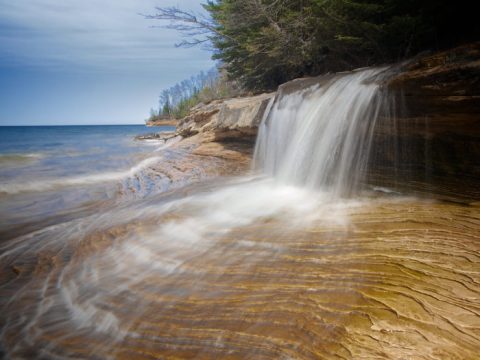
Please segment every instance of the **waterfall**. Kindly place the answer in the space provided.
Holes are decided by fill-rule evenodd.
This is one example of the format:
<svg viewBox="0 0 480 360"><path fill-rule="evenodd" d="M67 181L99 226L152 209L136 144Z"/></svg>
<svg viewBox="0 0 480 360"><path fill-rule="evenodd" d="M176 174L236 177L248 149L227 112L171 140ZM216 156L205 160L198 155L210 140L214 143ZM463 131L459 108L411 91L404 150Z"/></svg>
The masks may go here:
<svg viewBox="0 0 480 360"><path fill-rule="evenodd" d="M313 85L289 91L288 85L280 88L271 110L261 123L254 156L254 166L281 183L295 185L311 189L326 190L334 196L342 196L354 193L363 177L367 166L374 127L384 102L377 79L384 72L386 68L370 68L318 78Z"/></svg>

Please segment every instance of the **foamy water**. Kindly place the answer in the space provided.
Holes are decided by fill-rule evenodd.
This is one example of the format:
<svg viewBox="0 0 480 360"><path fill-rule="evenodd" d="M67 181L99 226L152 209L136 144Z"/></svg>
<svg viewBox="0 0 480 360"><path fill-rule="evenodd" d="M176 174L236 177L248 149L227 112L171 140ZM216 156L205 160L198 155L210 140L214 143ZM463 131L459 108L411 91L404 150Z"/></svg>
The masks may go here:
<svg viewBox="0 0 480 360"><path fill-rule="evenodd" d="M188 265L192 258L198 258L218 247L222 240L237 229L270 222L285 224L284 230L294 231L321 224L344 231L349 227L348 213L366 204L365 200L356 199L339 202L330 202L325 194L287 185L280 185L270 178L242 178L216 188L209 188L179 199L149 204L137 204L97 213L89 217L49 227L13 240L1 248L0 262L5 266L13 266L19 258L32 259L45 252L67 253L76 248L79 254L67 257L64 266L52 272L43 273L33 282L28 281L2 305L7 315L5 329L21 328L21 337L35 343L47 333L56 329L69 328L66 338L88 331L102 334L109 339L102 346L103 351L129 336L135 336L131 332L136 316L142 316L142 308L152 301L137 293L136 288L146 286L144 281L153 276L173 278L187 273L200 278L207 270L202 268L192 269ZM254 239L242 238L231 247L253 252L245 261L245 266L255 264L263 258L263 251L269 251L273 255L284 251L284 245L268 242L260 244L262 256L258 257L255 253L258 246ZM126 321L109 304L117 298L126 300L130 312L137 315L130 321ZM42 300L31 310L27 311L28 317L15 317L17 306L32 295ZM39 327L40 323L55 313L55 323L45 328ZM116 234L114 238L107 240L111 231Z"/></svg>
<svg viewBox="0 0 480 360"><path fill-rule="evenodd" d="M113 182L131 177L137 174L141 171L161 161L161 157L157 156L152 156L141 161L136 165L127 170L122 171L110 172L73 177L69 177L58 179L51 179L39 181L22 182L16 183L0 184L0 193L14 194L28 192L38 192L71 186Z"/></svg>

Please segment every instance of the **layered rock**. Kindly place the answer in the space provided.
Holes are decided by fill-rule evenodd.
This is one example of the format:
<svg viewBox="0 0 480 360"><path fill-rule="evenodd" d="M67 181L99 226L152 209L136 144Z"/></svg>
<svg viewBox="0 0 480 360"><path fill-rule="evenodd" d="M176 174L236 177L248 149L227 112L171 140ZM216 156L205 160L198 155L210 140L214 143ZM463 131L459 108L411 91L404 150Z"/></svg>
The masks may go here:
<svg viewBox="0 0 480 360"><path fill-rule="evenodd" d="M202 104L195 106L187 117L179 121L177 128L178 133L183 136L187 137L198 134L202 134L202 138L204 142L214 142L237 141L254 142L257 132L258 127L269 104L275 95L275 93L268 93L250 97L235 98L231 99L214 101L206 105Z"/></svg>
<svg viewBox="0 0 480 360"><path fill-rule="evenodd" d="M385 85L386 95L390 96L389 105L376 127L375 143L373 147L373 181L383 178L389 182L393 176L398 186L441 194L480 198L480 168L480 42L428 56L423 56L404 65L400 72L388 80Z"/></svg>

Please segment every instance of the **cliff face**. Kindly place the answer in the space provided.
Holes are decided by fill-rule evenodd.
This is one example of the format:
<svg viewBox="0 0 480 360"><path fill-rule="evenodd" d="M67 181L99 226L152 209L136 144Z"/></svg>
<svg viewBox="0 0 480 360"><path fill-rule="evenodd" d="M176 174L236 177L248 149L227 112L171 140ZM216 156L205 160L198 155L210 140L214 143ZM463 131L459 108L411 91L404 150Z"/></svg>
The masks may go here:
<svg viewBox="0 0 480 360"><path fill-rule="evenodd" d="M384 181L391 185L393 177L397 186L415 190L432 192L450 196L462 196L479 199L480 193L480 42L429 56L423 56L403 67L399 73L388 80L385 87L387 96L391 96L390 102L391 106L377 125L372 157L372 182Z"/></svg>

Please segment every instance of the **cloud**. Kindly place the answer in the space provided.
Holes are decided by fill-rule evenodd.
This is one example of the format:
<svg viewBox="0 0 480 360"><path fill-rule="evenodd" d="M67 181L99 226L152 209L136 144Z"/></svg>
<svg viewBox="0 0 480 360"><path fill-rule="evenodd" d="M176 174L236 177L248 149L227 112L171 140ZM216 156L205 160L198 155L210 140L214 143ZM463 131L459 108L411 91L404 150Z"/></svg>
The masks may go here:
<svg viewBox="0 0 480 360"><path fill-rule="evenodd" d="M179 49L173 46L181 37L172 30L151 27L160 23L144 19L139 13L150 14L155 12L155 6L168 6L177 5L186 9L201 10L200 5L203 0L0 0L0 113L0 124L50 124L135 123L142 122L151 107L157 106L158 94L164 89L203 70L207 70L213 66L209 53L199 48Z"/></svg>
<svg viewBox="0 0 480 360"><path fill-rule="evenodd" d="M158 0L31 0L0 0L0 64L6 66L25 65L55 68L70 67L106 71L127 71L146 72L163 67L178 66L182 64L196 68L200 61L208 67L212 63L208 61L209 55L200 49L175 49L173 45L179 40L179 36L175 31L162 28L150 28L157 23L144 19L139 13L152 14L156 6L165 6L178 5L183 8L200 10L199 1L188 0L175 2Z"/></svg>

